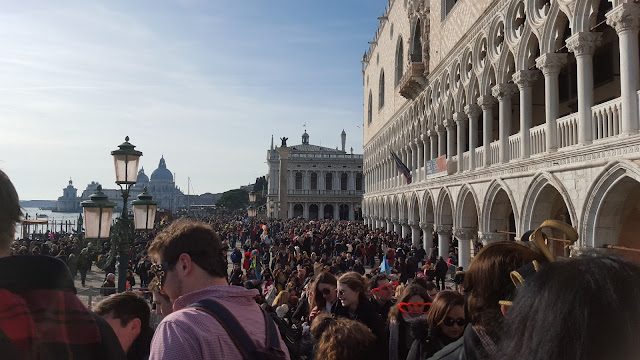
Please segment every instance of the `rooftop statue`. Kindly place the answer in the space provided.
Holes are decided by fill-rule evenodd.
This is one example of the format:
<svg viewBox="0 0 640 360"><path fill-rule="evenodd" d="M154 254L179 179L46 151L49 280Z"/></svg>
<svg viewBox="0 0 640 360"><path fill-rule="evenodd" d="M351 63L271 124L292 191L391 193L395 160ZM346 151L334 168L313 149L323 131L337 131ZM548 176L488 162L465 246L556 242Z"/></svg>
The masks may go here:
<svg viewBox="0 0 640 360"><path fill-rule="evenodd" d="M279 139L281 139L281 147L287 147L286 141L289 139L287 137L283 137Z"/></svg>

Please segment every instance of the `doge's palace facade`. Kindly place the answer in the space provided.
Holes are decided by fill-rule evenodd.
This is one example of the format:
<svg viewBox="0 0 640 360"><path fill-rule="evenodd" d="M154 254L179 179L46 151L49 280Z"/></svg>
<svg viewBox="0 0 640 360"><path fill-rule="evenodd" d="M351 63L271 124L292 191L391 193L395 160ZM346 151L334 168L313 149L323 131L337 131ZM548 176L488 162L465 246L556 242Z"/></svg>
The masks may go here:
<svg viewBox="0 0 640 360"><path fill-rule="evenodd" d="M448 254L448 239L452 234L458 239L460 262L466 269L471 259L472 241L490 242L518 238L526 231L538 227L545 219L557 219L573 224L581 238L570 248L573 253L611 252L604 245L640 248L640 183L639 52L640 4L625 0L390 0L363 61L364 109L364 170L366 190L363 205L363 217L370 226L401 232L428 248L437 240L441 256ZM393 150L411 170L413 182L407 185L389 154ZM446 171L436 172L429 165L435 158L446 159ZM568 253L562 241L551 241L550 248L556 254ZM618 252L637 261L629 252ZM559 239L562 234L548 234Z"/></svg>

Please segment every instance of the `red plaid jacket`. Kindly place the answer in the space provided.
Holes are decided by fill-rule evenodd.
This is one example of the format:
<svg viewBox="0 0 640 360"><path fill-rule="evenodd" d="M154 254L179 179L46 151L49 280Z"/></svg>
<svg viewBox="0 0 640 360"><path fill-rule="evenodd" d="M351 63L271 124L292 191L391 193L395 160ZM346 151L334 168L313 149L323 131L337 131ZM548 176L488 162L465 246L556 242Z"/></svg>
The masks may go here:
<svg viewBox="0 0 640 360"><path fill-rule="evenodd" d="M0 274L4 274L0 280L0 340L0 354L3 359L123 359L124 354L115 335L107 323L88 310L77 297L66 266L61 261L49 257L31 256L25 257L18 256L0 259Z"/></svg>

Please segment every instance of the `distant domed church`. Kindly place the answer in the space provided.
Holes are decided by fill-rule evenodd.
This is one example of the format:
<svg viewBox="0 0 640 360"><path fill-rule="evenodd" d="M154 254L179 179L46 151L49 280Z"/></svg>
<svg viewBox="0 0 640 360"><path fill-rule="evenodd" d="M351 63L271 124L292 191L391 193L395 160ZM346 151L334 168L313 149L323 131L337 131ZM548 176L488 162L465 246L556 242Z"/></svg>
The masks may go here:
<svg viewBox="0 0 640 360"><path fill-rule="evenodd" d="M154 200L158 202L159 209L174 211L181 208L185 205L185 195L175 184L173 175L167 167L163 155L159 162L158 168L153 171L150 178L146 175L143 166L138 172L136 184L131 187L128 208L131 209L131 201L136 200L138 195L142 193L146 187L148 192L152 195ZM63 189L64 195L58 199L57 205L58 211L71 212L81 211L80 202L86 200L97 191L98 182L92 181L85 189L80 197L76 197L77 191L70 180L68 187ZM119 189L103 189L103 192L108 196L109 200L117 204L116 211L122 208L122 197Z"/></svg>

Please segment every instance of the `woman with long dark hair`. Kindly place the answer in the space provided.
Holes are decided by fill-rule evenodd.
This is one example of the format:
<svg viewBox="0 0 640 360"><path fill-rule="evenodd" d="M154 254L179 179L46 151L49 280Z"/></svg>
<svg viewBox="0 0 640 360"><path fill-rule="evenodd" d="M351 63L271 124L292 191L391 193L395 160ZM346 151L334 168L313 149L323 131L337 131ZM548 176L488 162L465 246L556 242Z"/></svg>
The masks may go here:
<svg viewBox="0 0 640 360"><path fill-rule="evenodd" d="M309 316L310 323L316 315L321 312L334 313L339 306L340 308L340 303L337 292L337 280L335 276L328 272L320 272L315 278L311 286L309 297L311 299L309 308L311 309Z"/></svg>
<svg viewBox="0 0 640 360"><path fill-rule="evenodd" d="M626 360L639 359L640 352L640 267L613 257L589 257L574 258L546 264L536 273L524 278L524 285L518 289L513 305L508 309L499 351L500 358L524 360L544 359L599 360L609 359Z"/></svg>
<svg viewBox="0 0 640 360"><path fill-rule="evenodd" d="M452 291L442 291L437 294L433 301L425 321L414 323L411 328L412 334L415 338L406 360L424 360L429 358L447 345L459 339L462 335L465 329L467 322L464 309L464 297L459 293Z"/></svg>
<svg viewBox="0 0 640 360"><path fill-rule="evenodd" d="M397 303L393 305L389 312L389 360L402 360L406 359L414 339L410 331L412 324L426 319L431 305L431 300L425 288L417 284L409 284L403 291L398 299Z"/></svg>

